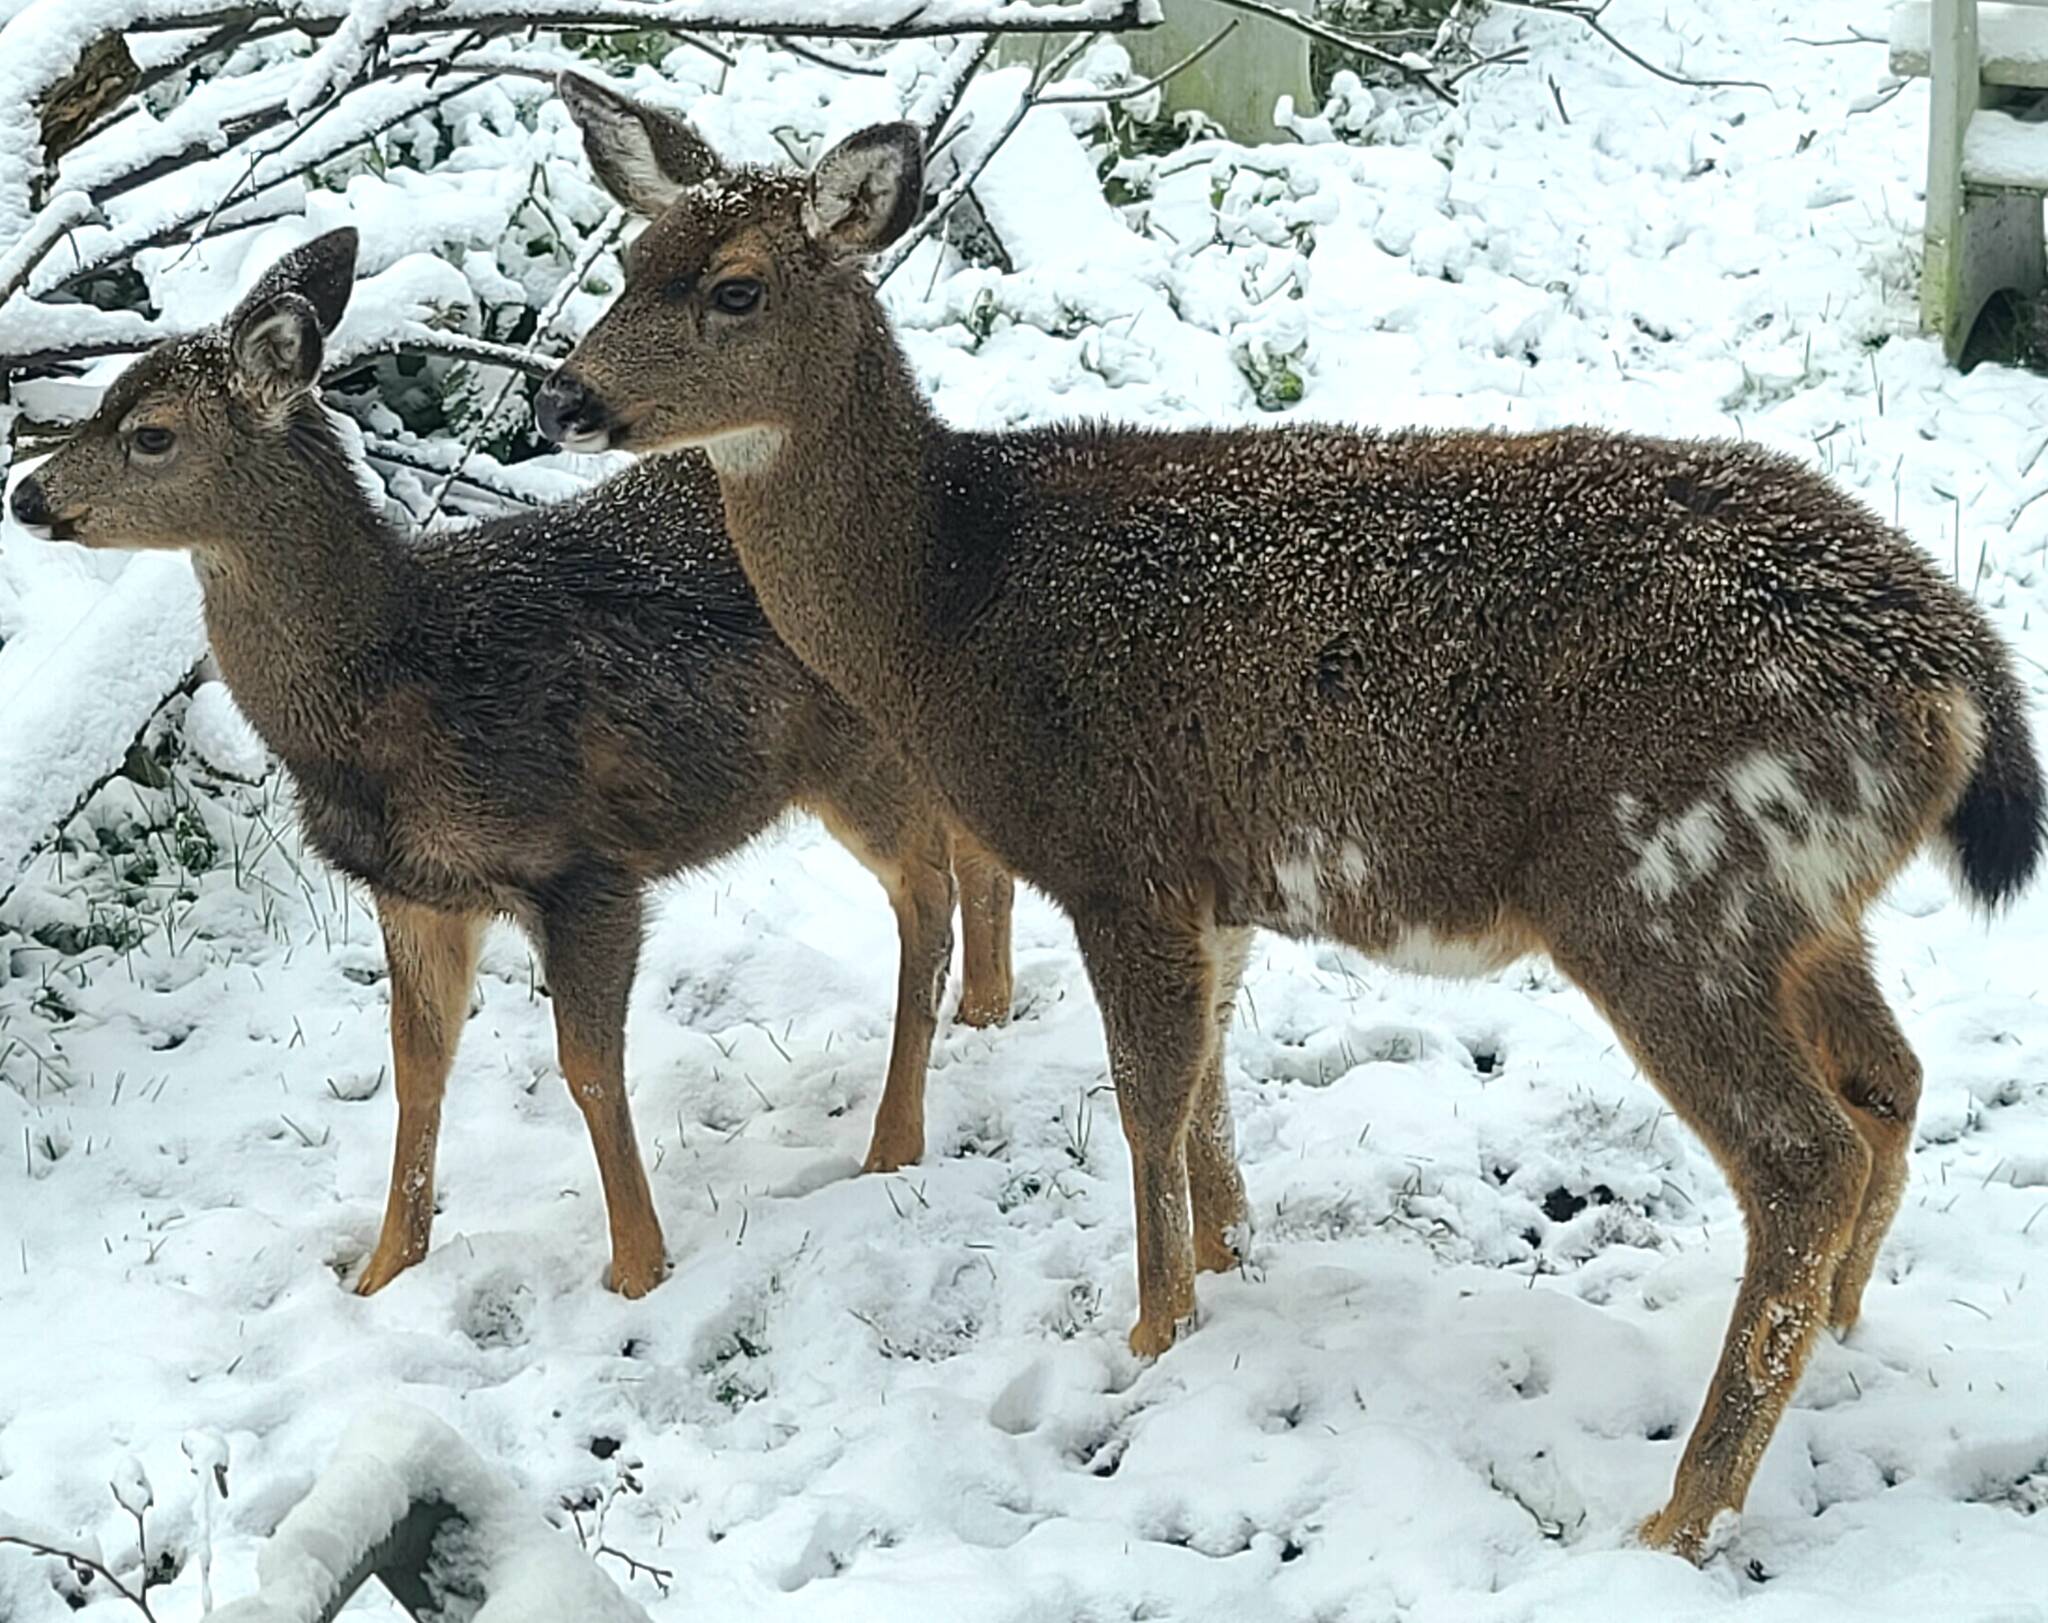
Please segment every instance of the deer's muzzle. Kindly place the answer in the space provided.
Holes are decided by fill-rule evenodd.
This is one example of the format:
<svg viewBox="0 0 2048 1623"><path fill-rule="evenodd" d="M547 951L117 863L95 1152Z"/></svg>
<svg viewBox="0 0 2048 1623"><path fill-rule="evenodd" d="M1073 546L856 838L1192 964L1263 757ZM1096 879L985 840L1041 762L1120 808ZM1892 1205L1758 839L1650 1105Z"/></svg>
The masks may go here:
<svg viewBox="0 0 2048 1623"><path fill-rule="evenodd" d="M604 450L612 437L612 414L602 399L566 367L557 370L542 386L535 399L535 422L544 436L568 450L587 452Z"/></svg>

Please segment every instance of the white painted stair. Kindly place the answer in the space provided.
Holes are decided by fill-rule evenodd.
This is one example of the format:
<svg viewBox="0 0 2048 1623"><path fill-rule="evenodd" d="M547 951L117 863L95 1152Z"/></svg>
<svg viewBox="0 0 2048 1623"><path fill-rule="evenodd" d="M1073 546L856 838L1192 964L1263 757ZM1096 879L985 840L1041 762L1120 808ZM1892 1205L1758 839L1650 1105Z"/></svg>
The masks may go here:
<svg viewBox="0 0 2048 1623"><path fill-rule="evenodd" d="M1984 109L1973 114L1965 131L1961 170L1967 187L2048 193L2048 124L2032 109L2027 109L2029 116L2019 117L2004 109Z"/></svg>
<svg viewBox="0 0 2048 1623"><path fill-rule="evenodd" d="M2048 89L2048 0L1985 0L1977 6L1978 77L1983 84L2008 87ZM1892 10L1889 42L1891 71L1903 77L1929 77L1936 7L1933 0L1905 0Z"/></svg>
<svg viewBox="0 0 2048 1623"><path fill-rule="evenodd" d="M1951 361L1961 360L1980 313L2000 293L2030 299L2048 283L2048 239L2044 239L2042 198L2048 190L2048 0L1901 0L1892 10L1889 59L1895 73L1929 78L1929 137L1921 303L1923 328L1939 336Z"/></svg>

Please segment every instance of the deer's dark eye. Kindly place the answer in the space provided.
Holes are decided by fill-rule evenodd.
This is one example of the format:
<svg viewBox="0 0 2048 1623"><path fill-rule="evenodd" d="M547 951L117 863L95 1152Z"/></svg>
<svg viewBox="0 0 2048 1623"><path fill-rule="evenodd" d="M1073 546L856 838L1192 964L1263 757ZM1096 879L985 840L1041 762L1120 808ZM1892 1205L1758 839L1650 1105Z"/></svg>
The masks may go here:
<svg viewBox="0 0 2048 1623"><path fill-rule="evenodd" d="M731 315L743 315L751 312L758 306L764 292L763 283L752 278L734 278L719 282L711 292L711 304L720 312Z"/></svg>
<svg viewBox="0 0 2048 1623"><path fill-rule="evenodd" d="M175 434L169 429L157 426L145 426L135 430L132 436L132 445L137 452L145 456L155 457L167 454L175 443Z"/></svg>

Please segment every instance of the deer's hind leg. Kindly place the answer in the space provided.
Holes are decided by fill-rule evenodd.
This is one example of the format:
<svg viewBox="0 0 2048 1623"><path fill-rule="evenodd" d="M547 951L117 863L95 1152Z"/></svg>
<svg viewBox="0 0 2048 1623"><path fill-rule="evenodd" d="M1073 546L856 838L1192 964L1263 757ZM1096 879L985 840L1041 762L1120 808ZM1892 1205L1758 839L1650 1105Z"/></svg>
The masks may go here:
<svg viewBox="0 0 2048 1623"><path fill-rule="evenodd" d="M1224 1070L1228 1034L1253 937L1250 929L1218 930L1215 951L1214 1039L1188 1126L1187 1153L1196 1269L1221 1273L1236 1268L1242 1260L1239 1247L1248 1225L1249 1211L1235 1147L1235 1133Z"/></svg>
<svg viewBox="0 0 2048 1623"><path fill-rule="evenodd" d="M1009 1018L1014 994L1011 948L1014 882L1010 872L970 835L956 828L953 832L953 867L958 886L962 932L963 983L957 1018L968 1026L985 1027L1001 1024Z"/></svg>
<svg viewBox="0 0 2048 1623"><path fill-rule="evenodd" d="M424 1257L429 1247L434 1205L434 1174L444 1090L468 1008L484 921L478 916L448 913L381 894L375 899L390 973L390 1021L394 1084L398 1110L392 1170L380 1236L354 1286L361 1295L373 1294Z"/></svg>
<svg viewBox="0 0 2048 1623"><path fill-rule="evenodd" d="M1695 963L1646 939L1587 944L1552 941L1557 961L1600 1005L1647 1075L1714 1154L1740 1201L1746 1222L1747 1260L1718 1365L1678 1469L1671 1501L1642 1527L1645 1540L1697 1560L1709 1552L1717 1517L1739 1510L1755 1469L1801 1376L1817 1334L1830 1315L1835 1277L1850 1248L1864 1200L1873 1155L1837 1089L1823 1073L1784 993L1801 953L1749 958L1749 973L1733 986L1724 978L1709 992Z"/></svg>
<svg viewBox="0 0 2048 1623"><path fill-rule="evenodd" d="M1923 1071L1886 1003L1869 966L1866 943L1847 927L1837 935L1826 938L1787 975L1786 994L1822 1073L1837 1093L1871 1153L1871 1169L1847 1251L1834 1278L1829 1319L1839 1332L1854 1326L1883 1240L1901 1203L1908 1174L1908 1157Z"/></svg>
<svg viewBox="0 0 2048 1623"><path fill-rule="evenodd" d="M641 1297L662 1281L667 1268L663 1237L636 1142L624 1077L626 1017L641 946L643 911L639 887L625 874L583 874L556 886L541 900L538 937L555 1018L559 1060L573 1099L584 1118L598 1164L611 1240L610 1288L627 1297Z"/></svg>

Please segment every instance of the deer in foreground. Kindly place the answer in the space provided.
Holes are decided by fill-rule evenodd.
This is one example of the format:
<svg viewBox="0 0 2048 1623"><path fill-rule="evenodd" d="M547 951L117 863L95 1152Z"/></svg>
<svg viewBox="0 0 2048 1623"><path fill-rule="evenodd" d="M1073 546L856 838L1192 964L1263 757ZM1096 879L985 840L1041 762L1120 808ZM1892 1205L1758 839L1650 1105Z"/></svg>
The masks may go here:
<svg viewBox="0 0 2048 1623"><path fill-rule="evenodd" d="M1822 1324L1851 1327L1902 1191L1921 1072L1871 973L1862 915L1893 874L1923 845L1953 859L1964 894L1995 907L2032 877L2042 842L2042 787L2018 685L1987 621L1905 538L1793 461L1750 447L1597 433L1371 433L1312 427L1162 433L1092 425L976 434L943 426L921 396L862 264L908 229L921 203L920 132L901 123L855 133L804 174L725 168L686 124L573 78L562 87L602 179L653 222L635 244L624 291L541 394L543 424L577 447L704 448L720 479L729 536L771 622L799 656L903 748L976 838L1070 913L1099 1004L1134 1174L1140 1355L1161 1353L1193 1310L1195 1271L1229 1264L1247 1215L1212 1053L1251 928L1322 937L1425 971L1486 971L1541 949L1595 1001L1652 1082L1715 1155L1744 1207L1749 1251L1718 1368L1649 1541L1702 1560L1730 1524Z"/></svg>
<svg viewBox="0 0 2048 1623"><path fill-rule="evenodd" d="M121 375L78 435L14 491L13 514L31 531L96 548L188 548L199 574L211 644L235 700L294 778L304 833L327 860L371 888L387 949L398 1129L386 1216L356 1289L373 1293L427 1253L442 1094L470 1002L482 929L494 914L516 920L538 948L552 1001L560 1065L592 1136L609 1216L612 1288L638 1297L666 1272L661 1232L634 1140L623 1073L624 1029L650 882L730 853L796 806L810 809L885 885L897 918L902 950L893 1046L866 1167L891 1170L922 1156L925 1070L951 951L955 859L966 891L964 1020L987 1025L1008 1016L1010 876L952 834L870 726L800 665L767 625L724 537L714 476L695 454L644 463L574 502L478 527L403 538L372 503L316 391L323 349L351 294L357 237L347 228L317 238L280 259L218 328L164 343Z"/></svg>

